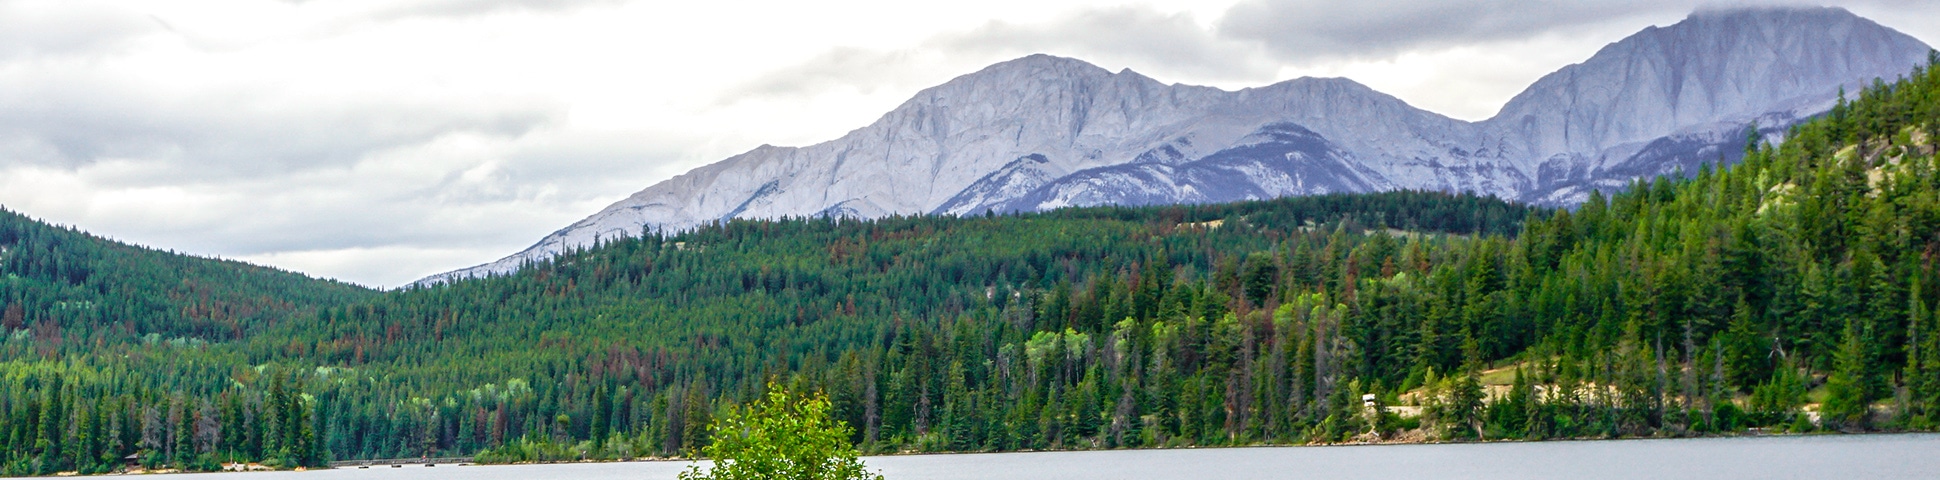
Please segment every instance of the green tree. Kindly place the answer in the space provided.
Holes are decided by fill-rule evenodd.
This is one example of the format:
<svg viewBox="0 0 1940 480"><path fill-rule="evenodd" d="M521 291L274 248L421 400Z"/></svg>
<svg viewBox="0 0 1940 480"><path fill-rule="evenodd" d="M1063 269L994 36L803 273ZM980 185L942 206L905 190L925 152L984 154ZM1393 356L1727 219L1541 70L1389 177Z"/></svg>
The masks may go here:
<svg viewBox="0 0 1940 480"><path fill-rule="evenodd" d="M1278 267L1268 255L1256 253L1248 256L1245 265L1242 270L1244 291L1247 300L1256 306L1262 306L1273 293L1273 287L1278 282L1279 274Z"/></svg>
<svg viewBox="0 0 1940 480"><path fill-rule="evenodd" d="M1797 368L1790 365L1783 365L1773 370L1773 376L1768 382L1756 387L1749 399L1748 406L1753 414L1763 417L1766 424L1789 418L1796 413L1797 408L1805 404L1807 400L1807 387L1804 379L1799 373Z"/></svg>
<svg viewBox="0 0 1940 480"><path fill-rule="evenodd" d="M769 383L767 397L750 405L731 408L712 425L713 441L702 452L715 463L704 473L698 465L680 475L681 480L731 480L754 479L825 480L882 479L880 475L867 472L850 440L851 427L829 417L830 402L824 394L794 395L777 384Z"/></svg>
<svg viewBox="0 0 1940 480"><path fill-rule="evenodd" d="M1866 359L1866 346L1856 322L1849 321L1834 360L1834 368L1827 380L1827 397L1821 408L1822 418L1829 426L1852 429L1865 427L1871 400L1866 387L1866 379L1868 363Z"/></svg>

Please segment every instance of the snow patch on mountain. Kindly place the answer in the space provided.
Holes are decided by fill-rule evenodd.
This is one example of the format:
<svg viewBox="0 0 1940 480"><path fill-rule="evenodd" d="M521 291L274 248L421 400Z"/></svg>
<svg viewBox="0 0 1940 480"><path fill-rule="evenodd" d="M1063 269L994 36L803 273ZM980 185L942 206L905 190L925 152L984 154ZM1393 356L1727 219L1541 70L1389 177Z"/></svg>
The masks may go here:
<svg viewBox="0 0 1940 480"><path fill-rule="evenodd" d="M1769 134L1830 108L1841 88L1854 92L1876 78L1892 78L1925 61L1931 48L1913 38L1837 8L1760 8L1701 11L1674 25L1648 28L1535 82L1488 121L1466 122L1425 111L1345 78L1302 78L1236 91L1161 82L1129 70L1114 73L1078 60L1038 54L1000 63L920 92L873 123L831 141L804 147L763 146L655 184L498 261L421 280L421 284L510 272L570 249L646 232L672 233L727 219L823 216L874 218L895 214L970 214L1108 204L1127 205L1220 202L1294 195L1410 189L1471 192L1545 204L1580 203L1591 191L1623 189L1635 178L1694 171L1702 165L1736 161L1753 121Z"/></svg>

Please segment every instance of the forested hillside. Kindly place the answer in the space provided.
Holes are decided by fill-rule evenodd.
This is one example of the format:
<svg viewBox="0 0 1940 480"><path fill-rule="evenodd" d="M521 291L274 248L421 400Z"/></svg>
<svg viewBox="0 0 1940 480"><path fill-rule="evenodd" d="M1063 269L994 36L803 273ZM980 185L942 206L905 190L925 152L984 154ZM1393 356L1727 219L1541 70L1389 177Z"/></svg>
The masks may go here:
<svg viewBox="0 0 1940 480"><path fill-rule="evenodd" d="M149 464L207 465L232 458L304 464L340 459L479 453L493 461L680 455L705 444L708 418L725 405L755 399L767 381L826 392L865 450L996 450L1326 442L1374 438L1558 438L1712 434L1758 427L1786 430L1930 429L1940 402L1940 335L1935 254L1940 251L1940 183L1934 153L1940 120L1940 71L1924 68L1897 82L1876 84L1822 118L1793 129L1783 146L1757 145L1737 166L1645 183L1570 211L1532 209L1485 198L1418 192L1312 197L1197 207L1075 209L1028 215L732 222L674 236L619 240L497 277L374 295L316 282L236 281L269 306L227 328L160 327L32 308L0 347L0 444L8 474L102 471L123 455L141 453ZM137 287L41 274L35 291L9 283L8 298L63 299L54 289L95 285L89 298L156 322L176 321L167 302L172 282L219 274L178 269L131 278ZM47 324L102 333L43 336Z"/></svg>
<svg viewBox="0 0 1940 480"><path fill-rule="evenodd" d="M0 327L10 332L30 328L39 339L70 337L82 340L81 344L112 341L130 334L153 334L168 338L183 337L214 341L242 338L249 332L319 305L338 304L371 296L377 292L345 284L316 280L299 274L230 261L214 260L146 249L107 240L72 229L53 226L0 208L0 312ZM58 340L45 345L61 346Z"/></svg>
<svg viewBox="0 0 1940 480"><path fill-rule="evenodd" d="M301 357L392 374L393 382L324 384L323 397L342 400L329 436L331 450L361 456L413 456L427 445L398 442L431 427L436 449L469 452L513 442L512 458L578 456L557 443L570 439L626 439L613 448L631 455L675 455L704 442L707 418L722 402L754 397L768 377L789 377L831 392L841 416L858 427L859 440L879 449L911 447L943 411L943 368L956 361L983 388L998 388L996 357L1003 355L1022 373L1026 343L1046 332L1109 332L1120 319L1171 315L1218 318L1235 300L1207 281L1213 272L1264 268L1266 258L1241 266L1248 252L1268 251L1296 237L1309 244L1310 255L1323 255L1329 238L1375 238L1344 233L1386 222L1431 231L1500 235L1514 230L1529 211L1496 200L1398 192L1384 195L1314 197L1235 205L1157 209L1093 209L1014 217L914 217L865 222L814 221L737 222L676 237L621 241L534 267L524 274L408 291L286 327L288 343L260 343L250 355L270 359L297 348ZM1382 236L1386 250L1412 248L1421 256L1461 239L1434 234L1408 241ZM429 396L433 409L394 411L398 399ZM947 352L934 342L960 337L963 344ZM1256 288L1251 310L1269 301Z"/></svg>
<svg viewBox="0 0 1940 480"><path fill-rule="evenodd" d="M130 246L41 222L0 208L0 442L0 474L15 475L77 470L99 471L119 464L122 456L142 451L152 463L163 463L157 432L196 429L195 419L178 415L191 399L213 400L220 391L252 392L264 412L296 411L295 393L253 378L246 359L231 347L280 322L312 316L322 307L366 300L380 292L243 263L200 258Z"/></svg>

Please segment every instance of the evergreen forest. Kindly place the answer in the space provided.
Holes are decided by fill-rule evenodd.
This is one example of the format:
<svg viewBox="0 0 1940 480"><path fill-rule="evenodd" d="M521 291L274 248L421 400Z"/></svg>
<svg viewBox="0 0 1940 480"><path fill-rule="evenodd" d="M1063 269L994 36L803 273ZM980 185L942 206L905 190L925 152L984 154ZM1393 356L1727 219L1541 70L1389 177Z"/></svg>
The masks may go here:
<svg viewBox="0 0 1940 480"><path fill-rule="evenodd" d="M1932 63L1892 82L1878 81L1821 117L1790 128L1781 144L1753 137L1741 163L1646 181L1568 209L1536 208L1468 194L1408 192L1302 197L1219 205L1087 208L1007 215L733 220L687 232L618 239L527 266L514 274L383 292L250 265L133 247L0 210L0 475L100 474L130 468L209 470L231 461L306 468L361 459L473 456L488 463L690 456L706 450L712 418L764 398L772 386L820 394L863 452L1047 450L1356 442L1693 436L1762 432L1933 430L1940 416L1940 216L1940 70Z"/></svg>

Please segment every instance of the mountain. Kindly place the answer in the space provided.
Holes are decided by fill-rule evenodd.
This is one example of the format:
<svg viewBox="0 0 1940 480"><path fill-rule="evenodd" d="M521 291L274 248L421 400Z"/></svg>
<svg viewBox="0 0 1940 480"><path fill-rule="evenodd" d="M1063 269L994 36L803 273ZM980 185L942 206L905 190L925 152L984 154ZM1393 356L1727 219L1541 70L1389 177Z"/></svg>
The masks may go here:
<svg viewBox="0 0 1940 480"><path fill-rule="evenodd" d="M1619 189L1635 178L1695 170L1699 164L1735 161L1754 121L1768 136L1834 105L1842 88L1855 91L1878 78L1892 78L1923 62L1932 49L1913 38L1838 8L1768 8L1701 11L1670 27L1652 27L1605 47L1589 59L1546 76L1512 99L1495 117L1474 123L1437 115L1343 78L1302 78L1236 91L1161 82L1129 70L1112 72L1078 60L1039 54L1004 62L925 90L875 122L835 140L806 147L761 147L653 185L496 262L426 278L420 284L514 271L524 264L609 239L639 235L644 230L675 232L726 219L807 216L874 218L895 214L970 214L1109 204L1204 203L1298 195L1407 189L1465 191L1548 205L1577 204L1593 189Z"/></svg>
<svg viewBox="0 0 1940 480"><path fill-rule="evenodd" d="M1765 133L1775 135L1803 118L1825 112L1836 103L1841 89L1856 92L1876 79L1892 79L1926 60L1931 48L1913 38L1837 8L1702 11L1671 27L1652 27L1606 47L1581 64L1571 65L1544 77L1513 99L1493 118L1483 122L1495 134L1524 147L1534 164L1534 184L1516 198L1542 203L1569 204L1581 202L1589 188L1622 188L1633 178L1696 170L1699 163L1742 154L1747 124L1755 120Z"/></svg>

